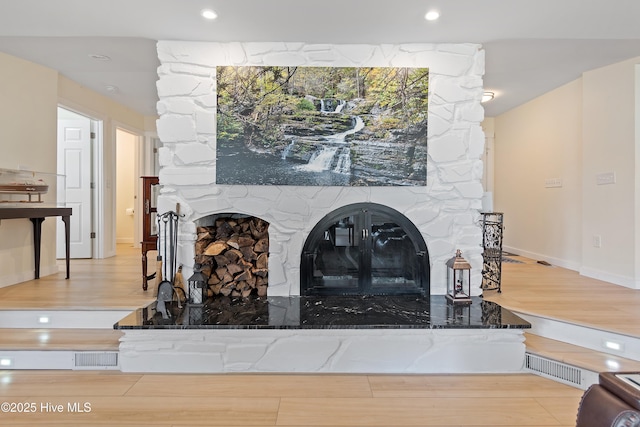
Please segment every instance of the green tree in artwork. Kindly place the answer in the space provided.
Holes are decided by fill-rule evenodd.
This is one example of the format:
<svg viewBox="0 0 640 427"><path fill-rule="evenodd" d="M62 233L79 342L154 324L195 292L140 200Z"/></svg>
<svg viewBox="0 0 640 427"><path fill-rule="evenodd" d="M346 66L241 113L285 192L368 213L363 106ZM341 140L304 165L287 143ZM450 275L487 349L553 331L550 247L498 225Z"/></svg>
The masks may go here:
<svg viewBox="0 0 640 427"><path fill-rule="evenodd" d="M424 68L340 67L285 67L268 66L264 67L217 67L218 137L223 140L236 141L242 139L248 147L268 149L283 144L285 128L294 119L317 124L323 114L319 110L320 100L332 100L334 106L339 101L352 101L353 114L375 114L378 118L365 120L373 134L400 127L426 124L428 93L428 69ZM332 118L323 117L325 121ZM339 117L333 120L338 123Z"/></svg>

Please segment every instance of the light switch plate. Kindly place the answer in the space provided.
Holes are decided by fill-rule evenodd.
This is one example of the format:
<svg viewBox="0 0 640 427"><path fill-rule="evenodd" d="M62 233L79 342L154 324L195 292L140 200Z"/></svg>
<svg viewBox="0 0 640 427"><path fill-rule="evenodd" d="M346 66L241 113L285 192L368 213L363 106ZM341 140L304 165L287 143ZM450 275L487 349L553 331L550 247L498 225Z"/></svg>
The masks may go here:
<svg viewBox="0 0 640 427"><path fill-rule="evenodd" d="M547 178L549 179L545 179L545 188L558 188L562 187L562 178Z"/></svg>
<svg viewBox="0 0 640 427"><path fill-rule="evenodd" d="M604 173L600 173L596 175L596 181L597 185L604 185L615 184L616 182L616 177L615 172L608 172Z"/></svg>

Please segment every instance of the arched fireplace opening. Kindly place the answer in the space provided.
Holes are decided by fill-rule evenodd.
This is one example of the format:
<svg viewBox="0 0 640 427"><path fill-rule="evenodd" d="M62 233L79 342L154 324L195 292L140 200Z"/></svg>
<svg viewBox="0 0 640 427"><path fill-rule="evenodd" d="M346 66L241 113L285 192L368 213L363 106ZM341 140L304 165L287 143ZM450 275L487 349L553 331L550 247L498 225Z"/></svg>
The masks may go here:
<svg viewBox="0 0 640 427"><path fill-rule="evenodd" d="M416 226L401 213L387 206L371 203L357 203L340 208L328 214L313 228L304 245L301 260L301 295L430 295L429 276L430 270L428 253L425 241Z"/></svg>

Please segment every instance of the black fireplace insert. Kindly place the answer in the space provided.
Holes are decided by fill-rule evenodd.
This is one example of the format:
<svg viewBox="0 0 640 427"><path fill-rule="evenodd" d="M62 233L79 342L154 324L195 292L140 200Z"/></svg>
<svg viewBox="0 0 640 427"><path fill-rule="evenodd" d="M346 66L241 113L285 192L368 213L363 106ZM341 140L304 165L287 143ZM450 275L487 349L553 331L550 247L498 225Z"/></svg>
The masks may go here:
<svg viewBox="0 0 640 427"><path fill-rule="evenodd" d="M307 239L303 248L301 263L301 295L429 295L429 274L430 270L428 251L422 235L413 223L401 213L387 206L371 203L359 203L342 207L326 215L313 229Z"/></svg>

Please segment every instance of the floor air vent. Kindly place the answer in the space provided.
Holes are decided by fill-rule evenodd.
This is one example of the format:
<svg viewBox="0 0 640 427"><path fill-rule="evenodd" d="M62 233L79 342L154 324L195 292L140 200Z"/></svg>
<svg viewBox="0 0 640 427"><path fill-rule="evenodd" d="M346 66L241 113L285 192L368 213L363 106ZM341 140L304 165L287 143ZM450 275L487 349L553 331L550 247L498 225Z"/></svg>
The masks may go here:
<svg viewBox="0 0 640 427"><path fill-rule="evenodd" d="M583 373L582 369L553 360L538 356L530 353L525 353L525 368L547 378L562 382L579 387L583 385Z"/></svg>
<svg viewBox="0 0 640 427"><path fill-rule="evenodd" d="M75 353L74 362L75 369L96 369L100 368L105 369L118 369L118 352L78 352L80 353Z"/></svg>

